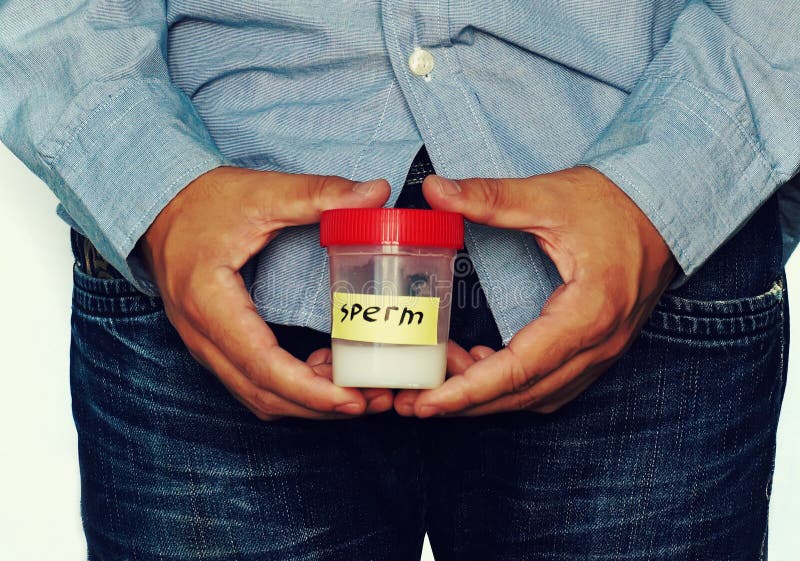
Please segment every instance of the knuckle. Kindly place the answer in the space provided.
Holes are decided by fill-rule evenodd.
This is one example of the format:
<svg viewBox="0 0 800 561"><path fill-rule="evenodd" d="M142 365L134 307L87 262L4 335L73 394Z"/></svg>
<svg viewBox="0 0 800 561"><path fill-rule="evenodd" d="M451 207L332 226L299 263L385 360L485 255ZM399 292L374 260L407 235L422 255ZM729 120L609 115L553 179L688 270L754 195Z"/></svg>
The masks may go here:
<svg viewBox="0 0 800 561"><path fill-rule="evenodd" d="M268 220L270 216L270 211L275 204L271 196L272 190L268 187L276 181L273 172L265 172L262 182L254 186L254 188L243 190L240 195L233 204L238 206L239 216L249 224L260 225L264 220Z"/></svg>
<svg viewBox="0 0 800 561"><path fill-rule="evenodd" d="M462 384L457 393L458 398L457 403L459 403L462 408L467 409L476 406L480 404L479 400L475 399L475 398L470 390Z"/></svg>
<svg viewBox="0 0 800 561"><path fill-rule="evenodd" d="M238 215L244 223L251 227L260 229L266 217L264 213L264 209L255 198L253 194L246 194L237 200L238 208Z"/></svg>
<svg viewBox="0 0 800 561"><path fill-rule="evenodd" d="M535 381L534 377L530 376L518 355L509 347L507 347L510 358L507 364L506 375L509 386L512 392L521 392L530 387Z"/></svg>
<svg viewBox="0 0 800 561"><path fill-rule="evenodd" d="M509 385L513 392L519 392L525 390L532 384L532 380L526 376L524 370L517 368L513 368L508 371Z"/></svg>
<svg viewBox="0 0 800 561"><path fill-rule="evenodd" d="M224 166L210 171L200 176L191 183L202 187L203 195L210 196L218 196L224 193L230 183L230 170ZM187 191L189 194L191 191Z"/></svg>
<svg viewBox="0 0 800 561"><path fill-rule="evenodd" d="M614 331L618 325L618 317L616 307L608 300L604 300L600 305L596 321L599 329L605 332Z"/></svg>
<svg viewBox="0 0 800 561"><path fill-rule="evenodd" d="M594 295L589 296L586 308L587 314L585 318L585 323L589 325L587 332L589 343L596 344L606 339L609 334L615 332L620 325L620 319L617 306L613 300L604 291L596 291Z"/></svg>
<svg viewBox="0 0 800 561"><path fill-rule="evenodd" d="M306 195L308 200L315 201L321 199L325 194L327 192L335 188L342 180L341 178L334 176L322 176L318 177L310 176L306 184Z"/></svg>
<svg viewBox="0 0 800 561"><path fill-rule="evenodd" d="M503 207L505 199L501 181L495 178L483 178L478 182L485 202L485 207L488 213L489 212Z"/></svg>

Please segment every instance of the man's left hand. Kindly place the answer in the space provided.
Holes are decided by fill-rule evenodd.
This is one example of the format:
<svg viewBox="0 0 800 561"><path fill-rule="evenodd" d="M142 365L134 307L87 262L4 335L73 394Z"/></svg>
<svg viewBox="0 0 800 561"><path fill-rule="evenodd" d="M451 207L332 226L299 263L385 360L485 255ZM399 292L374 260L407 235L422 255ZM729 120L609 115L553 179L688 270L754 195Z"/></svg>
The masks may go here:
<svg viewBox="0 0 800 561"><path fill-rule="evenodd" d="M602 173L587 167L579 167L524 179L473 179L454 181L435 176L427 177L423 186L425 197L433 208L461 213L472 222L524 231L534 235L540 247L554 262L564 282L548 300L539 318L522 328L500 352L479 345L467 351L451 341L448 347L448 379L441 387L426 391L404 390L395 397L395 408L400 414L427 417L435 415L479 415L507 411L526 410L542 413L553 412L582 393L629 347L678 269L676 261L658 231L630 198Z"/></svg>

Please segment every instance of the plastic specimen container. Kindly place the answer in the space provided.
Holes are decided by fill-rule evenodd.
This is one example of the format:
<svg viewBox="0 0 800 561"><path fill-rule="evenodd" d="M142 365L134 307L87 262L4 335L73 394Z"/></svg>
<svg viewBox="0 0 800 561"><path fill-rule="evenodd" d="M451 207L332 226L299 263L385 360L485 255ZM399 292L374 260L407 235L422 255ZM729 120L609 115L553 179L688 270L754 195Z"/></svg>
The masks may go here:
<svg viewBox="0 0 800 561"><path fill-rule="evenodd" d="M327 248L330 266L331 292L331 321L333 380L336 385L351 387L432 388L443 384L446 367L446 346L448 338L453 279L453 264L457 249L463 247L464 227L462 215L434 210L380 208L376 209L337 209L324 212L321 219L321 245Z"/></svg>

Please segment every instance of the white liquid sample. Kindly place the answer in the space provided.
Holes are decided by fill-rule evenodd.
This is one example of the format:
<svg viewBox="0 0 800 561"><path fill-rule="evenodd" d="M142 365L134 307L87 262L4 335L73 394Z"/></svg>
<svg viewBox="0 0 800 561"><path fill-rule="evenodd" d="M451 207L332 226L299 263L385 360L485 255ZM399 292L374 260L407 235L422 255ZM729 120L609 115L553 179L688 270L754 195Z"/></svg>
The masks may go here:
<svg viewBox="0 0 800 561"><path fill-rule="evenodd" d="M370 343L333 339L332 344L333 381L337 385L345 387L380 388L412 388L421 389L438 387L444 382L446 367L446 344L428 345L405 345Z"/></svg>

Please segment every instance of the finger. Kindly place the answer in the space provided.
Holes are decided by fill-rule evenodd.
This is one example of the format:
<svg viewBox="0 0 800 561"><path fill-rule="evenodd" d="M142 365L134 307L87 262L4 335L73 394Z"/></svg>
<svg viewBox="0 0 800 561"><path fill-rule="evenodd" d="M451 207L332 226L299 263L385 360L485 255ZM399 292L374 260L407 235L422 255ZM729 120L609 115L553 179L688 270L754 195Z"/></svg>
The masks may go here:
<svg viewBox="0 0 800 561"><path fill-rule="evenodd" d="M306 359L306 363L313 367L315 366L328 364L330 366L332 359L332 351L328 348L321 348L312 352Z"/></svg>
<svg viewBox="0 0 800 561"><path fill-rule="evenodd" d="M393 405L394 397L391 389L385 388L354 388L361 392L366 402L365 414L372 414L384 412L390 410ZM326 363L311 366L318 376L331 380L333 379L333 373L332 364Z"/></svg>
<svg viewBox="0 0 800 561"><path fill-rule="evenodd" d="M370 414L385 412L392 408L394 396L391 390L386 388L359 388L367 403L365 413ZM332 351L326 347L315 351L310 354L306 361L310 365L317 375L331 380L333 379L332 360Z"/></svg>
<svg viewBox="0 0 800 561"><path fill-rule="evenodd" d="M550 414L554 413L583 394L588 388L602 376L604 369L598 368L596 374L587 371L557 393L552 395L547 399L539 403L528 408L532 412L542 414Z"/></svg>
<svg viewBox="0 0 800 561"><path fill-rule="evenodd" d="M339 419L352 417L342 413L320 412L303 407L276 394L258 387L254 384L226 358L224 354L206 337L192 328L189 324L184 323L181 327L181 336L193 342L192 354L201 365L213 372L220 381L237 400L260 419L265 420L274 420L286 416L313 419Z"/></svg>
<svg viewBox="0 0 800 561"><path fill-rule="evenodd" d="M228 268L217 268L203 296L193 304L197 311L190 319L196 328L215 344L224 355L257 386L275 393L308 409L324 412L335 411L350 414L362 414L367 404L363 395L355 389L338 387L328 379L317 375L311 367L279 347L277 341L268 326L259 316L248 294L241 276Z"/></svg>
<svg viewBox="0 0 800 561"><path fill-rule="evenodd" d="M462 347L450 338L447 343L447 354L446 371L448 375L461 375L470 366L475 363L475 359ZM406 389L399 392L394 399L394 407L396 412L403 416L413 416L415 403L422 390Z"/></svg>
<svg viewBox="0 0 800 561"><path fill-rule="evenodd" d="M506 394L499 398L480 405L462 410L455 413L460 416L477 416L512 411L526 410L539 413L552 413L560 407L577 397L591 385L601 374L607 370L613 361L598 361L596 349L578 355L538 383L518 394Z"/></svg>
<svg viewBox="0 0 800 561"><path fill-rule="evenodd" d="M578 397L593 383L616 363L628 348L635 338L618 332L603 344L597 346L586 352L579 355L532 387L528 390L527 394L518 399L518 407L541 413L551 413Z"/></svg>
<svg viewBox="0 0 800 561"><path fill-rule="evenodd" d="M467 409L459 413L468 416L490 414L504 411L527 410L539 413L551 413L578 397L582 393L622 356L635 339L624 330L619 330L602 343L577 355L523 392L514 394L508 394L479 406ZM635 329L634 334L639 332Z"/></svg>
<svg viewBox="0 0 800 561"><path fill-rule="evenodd" d="M370 388L362 390L364 396L367 401L366 414L373 414L382 413L391 410L394 404L394 395L391 389L383 388Z"/></svg>
<svg viewBox="0 0 800 561"><path fill-rule="evenodd" d="M476 361L486 358L497 351L491 348L486 346L479 345L470 349L469 353L472 358Z"/></svg>
<svg viewBox="0 0 800 561"><path fill-rule="evenodd" d="M549 221L552 213L563 214L563 209L550 195L548 175L544 175L523 179L503 179L481 178L463 179L455 181L432 174L423 181L423 193L432 208L460 213L470 221L497 227L520 229L527 229Z"/></svg>
<svg viewBox="0 0 800 561"><path fill-rule="evenodd" d="M420 394L422 390L414 389L402 389L394 396L394 409L400 416L413 416L415 411L415 404L416 400Z"/></svg>
<svg viewBox="0 0 800 561"><path fill-rule="evenodd" d="M265 218L276 223L276 227L317 223L323 210L338 208L381 207L389 197L390 189L388 182L382 179L358 183L340 177L273 173L271 180L280 185L280 189L265 189L255 190L253 196L257 198L254 206L261 210Z"/></svg>
<svg viewBox="0 0 800 561"><path fill-rule="evenodd" d="M333 380L332 364L322 363L323 364L311 365L312 370L314 371L316 375L325 378L329 380Z"/></svg>
<svg viewBox="0 0 800 561"><path fill-rule="evenodd" d="M322 348L314 351L307 357L306 362L318 376L331 380L333 379L332 362L331 364L332 354L331 349Z"/></svg>
<svg viewBox="0 0 800 561"><path fill-rule="evenodd" d="M596 296L594 289L587 289L578 281L563 286L553 294L540 317L520 330L506 347L473 364L462 375L450 378L439 388L423 392L415 402L415 414L422 417L474 407L497 398L507 393L517 393L523 391L579 353L604 342L616 328L616 315L608 311L605 299Z"/></svg>
<svg viewBox="0 0 800 561"><path fill-rule="evenodd" d="M468 367L475 363L476 359L461 346L451 339L447 344L447 360L446 365L447 373L451 375L460 375L464 373Z"/></svg>

